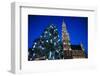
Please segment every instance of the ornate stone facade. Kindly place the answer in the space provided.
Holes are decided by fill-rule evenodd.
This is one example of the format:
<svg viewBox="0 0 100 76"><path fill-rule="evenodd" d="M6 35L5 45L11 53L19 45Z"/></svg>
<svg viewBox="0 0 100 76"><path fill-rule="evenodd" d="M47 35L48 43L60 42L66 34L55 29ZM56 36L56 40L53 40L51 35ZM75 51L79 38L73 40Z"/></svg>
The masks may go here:
<svg viewBox="0 0 100 76"><path fill-rule="evenodd" d="M67 30L66 24L65 23L63 19L62 26L62 35L63 47L64 55L64 59L68 59L77 58L85 58L84 48L83 48L82 44L76 45L71 45L70 42L69 34Z"/></svg>

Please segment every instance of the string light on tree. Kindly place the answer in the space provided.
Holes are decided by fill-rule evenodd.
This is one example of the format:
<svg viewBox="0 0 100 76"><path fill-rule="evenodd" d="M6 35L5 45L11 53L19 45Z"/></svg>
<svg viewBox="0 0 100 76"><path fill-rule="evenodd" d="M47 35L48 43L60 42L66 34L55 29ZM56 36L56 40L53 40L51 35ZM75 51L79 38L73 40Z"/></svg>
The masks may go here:
<svg viewBox="0 0 100 76"><path fill-rule="evenodd" d="M58 59L60 58L61 60L61 53L60 55L61 51L60 40L58 37L59 37L58 32L58 31L55 25L51 24L53 25L48 26L40 36L41 37L37 39L36 42L34 42L32 50L33 50L33 54L32 57L30 53L29 57L30 55L30 59L28 60L32 60L33 59L34 60L38 58L38 59L45 58L49 60Z"/></svg>

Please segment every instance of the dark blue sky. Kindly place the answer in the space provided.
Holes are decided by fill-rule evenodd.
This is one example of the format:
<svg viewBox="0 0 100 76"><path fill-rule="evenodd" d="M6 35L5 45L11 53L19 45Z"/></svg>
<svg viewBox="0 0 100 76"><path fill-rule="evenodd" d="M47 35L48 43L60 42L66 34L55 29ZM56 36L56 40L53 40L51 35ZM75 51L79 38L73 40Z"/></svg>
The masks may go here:
<svg viewBox="0 0 100 76"><path fill-rule="evenodd" d="M66 24L67 29L70 37L71 44L78 44L82 43L84 48L85 48L85 52L87 53L88 47L88 18L86 17L75 17L71 16L73 17L69 16L50 16L36 15L28 15L28 48L31 48L34 40L38 38L43 32L45 28L51 24L53 24L57 26L60 38L61 39L62 34L61 29L62 31L62 24L63 18Z"/></svg>

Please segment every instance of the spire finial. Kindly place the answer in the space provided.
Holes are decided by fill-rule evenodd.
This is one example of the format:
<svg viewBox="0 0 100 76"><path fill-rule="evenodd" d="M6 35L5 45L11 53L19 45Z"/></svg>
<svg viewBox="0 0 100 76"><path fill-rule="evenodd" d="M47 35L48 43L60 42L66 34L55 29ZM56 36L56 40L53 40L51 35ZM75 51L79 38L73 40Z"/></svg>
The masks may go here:
<svg viewBox="0 0 100 76"><path fill-rule="evenodd" d="M64 16L63 18L63 24L65 21Z"/></svg>
<svg viewBox="0 0 100 76"><path fill-rule="evenodd" d="M65 18L63 16L62 26L66 28Z"/></svg>

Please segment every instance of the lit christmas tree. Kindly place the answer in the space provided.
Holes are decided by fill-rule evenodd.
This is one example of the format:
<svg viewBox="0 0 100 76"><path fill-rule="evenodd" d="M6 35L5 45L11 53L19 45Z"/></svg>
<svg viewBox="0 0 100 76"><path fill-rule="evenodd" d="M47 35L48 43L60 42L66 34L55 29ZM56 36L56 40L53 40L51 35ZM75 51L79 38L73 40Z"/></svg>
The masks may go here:
<svg viewBox="0 0 100 76"><path fill-rule="evenodd" d="M28 59L29 61L36 60L43 60L48 59L49 60L62 59L63 57L63 50L62 43L59 37L58 31L56 26L52 24L53 25L51 25L45 29L41 36L33 42L33 44L32 49L29 49L28 52Z"/></svg>

